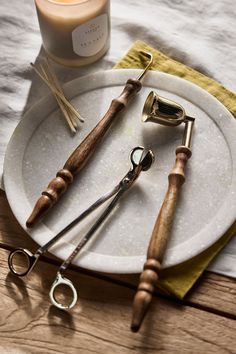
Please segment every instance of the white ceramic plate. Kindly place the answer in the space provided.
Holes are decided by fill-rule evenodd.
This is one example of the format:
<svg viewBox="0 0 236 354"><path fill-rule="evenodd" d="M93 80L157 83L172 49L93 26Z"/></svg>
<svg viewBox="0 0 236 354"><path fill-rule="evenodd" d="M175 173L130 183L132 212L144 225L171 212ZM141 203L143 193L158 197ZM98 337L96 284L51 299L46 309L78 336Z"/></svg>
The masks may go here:
<svg viewBox="0 0 236 354"><path fill-rule="evenodd" d="M32 230L26 230L37 243L42 245L52 237L99 197L115 186L129 169L128 154L133 147L140 145L153 149L156 156L156 162L149 172L143 172L136 183L120 202L119 205L85 250L76 258L75 263L85 268L106 272L121 273L141 272L145 257L146 251L152 229L167 188L167 177L175 161L175 148L180 144L184 127L173 128L165 127L151 123L141 123L141 114L143 105L148 93L154 89L161 95L173 99L183 105L189 115L196 117L193 140L193 153L186 170L186 182L182 189L181 197L179 201L171 239L169 243L164 262L165 267L176 265L195 256L217 241L233 222L236 214L236 186L235 182L236 148L236 123L232 116L222 104L209 94L195 85L174 76L156 72L149 72L143 82L144 87L123 115L119 117L90 161L67 192L39 225ZM4 168L4 180L7 196L12 209L20 224L25 230L25 222L31 211L37 198L64 163L73 150L105 113L112 99L120 94L127 79L138 76L140 70L110 70L74 80L65 86L66 94L87 120L78 132L73 138L68 130L52 96L48 95L27 112L13 134L7 150ZM94 215L85 222L74 229L56 246L52 248L52 253L63 259L68 256L93 219Z"/></svg>

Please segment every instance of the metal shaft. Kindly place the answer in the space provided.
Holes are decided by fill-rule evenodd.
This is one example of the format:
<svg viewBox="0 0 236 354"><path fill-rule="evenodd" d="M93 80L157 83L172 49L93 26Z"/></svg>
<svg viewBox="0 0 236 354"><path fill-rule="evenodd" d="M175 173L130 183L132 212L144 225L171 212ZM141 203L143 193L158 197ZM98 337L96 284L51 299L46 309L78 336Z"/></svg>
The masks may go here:
<svg viewBox="0 0 236 354"><path fill-rule="evenodd" d="M67 232L84 219L101 205L109 199L115 194L118 192L119 188L119 183L114 189L106 194L100 198L93 204L87 209L83 212L75 219L47 243L36 251L37 254L41 254L45 252L52 246L61 238L65 235L66 231Z"/></svg>
<svg viewBox="0 0 236 354"><path fill-rule="evenodd" d="M102 224L104 221L114 208L120 198L126 190L127 189L120 189L120 190L109 205L104 211L95 223L86 234L82 239L74 250L71 254L62 264L59 269L60 274L61 273L65 271L76 256L80 251L86 244L98 229Z"/></svg>
<svg viewBox="0 0 236 354"><path fill-rule="evenodd" d="M191 117L187 116L186 118L185 125L184 133L183 134L182 145L188 148L191 148L191 144L193 128L194 123L195 119Z"/></svg>

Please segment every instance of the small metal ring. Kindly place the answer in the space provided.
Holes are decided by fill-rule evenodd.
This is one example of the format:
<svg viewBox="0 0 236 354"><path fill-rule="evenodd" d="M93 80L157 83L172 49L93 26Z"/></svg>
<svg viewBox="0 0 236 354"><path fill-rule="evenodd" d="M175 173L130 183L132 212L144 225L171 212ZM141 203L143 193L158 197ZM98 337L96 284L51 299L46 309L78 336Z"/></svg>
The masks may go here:
<svg viewBox="0 0 236 354"><path fill-rule="evenodd" d="M32 265L32 261L33 255L31 252L26 249L22 249L20 248L15 250L14 250L9 254L8 261L8 265L11 272L15 275L19 276L19 277L27 275L31 269ZM26 258L28 262L28 267L25 271L21 272L19 272L15 269L14 264L14 258L16 254L23 254Z"/></svg>
<svg viewBox="0 0 236 354"><path fill-rule="evenodd" d="M144 147L140 146L136 146L138 147L133 148L130 153L130 159L133 169L138 166L140 162L142 159L143 154L144 150ZM138 150L140 154L140 156L138 156L138 162L137 159L135 157L135 155L137 152Z"/></svg>
<svg viewBox="0 0 236 354"><path fill-rule="evenodd" d="M56 278L53 284L52 285L49 293L50 299L53 305L60 309L66 310L64 309L70 309L74 307L77 301L78 297L77 292L72 282L68 279L64 277L59 273L58 273ZM64 305L60 303L56 300L55 293L56 288L62 284L68 286L72 291L73 294L73 298L70 304L68 305Z"/></svg>

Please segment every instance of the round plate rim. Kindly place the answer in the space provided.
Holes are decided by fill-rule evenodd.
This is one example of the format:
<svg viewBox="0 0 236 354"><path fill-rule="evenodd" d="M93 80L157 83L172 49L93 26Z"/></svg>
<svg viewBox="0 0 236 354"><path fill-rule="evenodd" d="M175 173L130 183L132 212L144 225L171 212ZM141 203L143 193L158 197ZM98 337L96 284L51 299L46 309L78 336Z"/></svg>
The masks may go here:
<svg viewBox="0 0 236 354"><path fill-rule="evenodd" d="M232 115L223 104L219 102L216 98L195 84L184 79L176 76L160 72L150 71L143 80L143 86L154 86L153 81L158 80L155 89L162 89L176 94L189 100L189 96L183 96L180 89L184 87L188 88L188 94L196 99L203 98L210 101L210 106L204 108L205 112L211 111L211 117L219 109L224 117L222 120L217 114L213 119L221 131L224 136L231 154L232 168L232 181L235 180L236 171L235 167L236 155L236 143L235 139L236 129L236 124ZM15 194L11 187L14 182L10 177L12 168L11 153L18 133L25 125L35 130L37 126L35 120L30 119L31 115L35 113L43 105L50 105L52 111L56 108L56 104L51 93L49 93L27 111L16 128L9 142L6 153L4 163L4 185L7 197L12 210L20 224L33 239L41 245L54 235L41 221L36 229L28 230L25 225L21 217L22 212L17 209ZM168 250L168 258L164 259L163 268L169 267L182 263L204 251L218 240L231 225L235 221L236 209L236 199L233 197L236 192L236 185L227 196L214 218L214 224L218 225L217 220L227 218L227 225L221 225L217 229L218 232L208 225L200 231L210 236L208 240L200 245L193 241L187 241ZM137 273L141 271L146 258L145 254L141 256L123 257L98 254L93 252L85 251L83 255L75 260L74 264L87 269L115 273ZM108 81L117 80L112 84L123 86L127 79L131 77L137 77L141 70L137 69L111 69L113 70L102 71L84 76L73 80L64 85L67 96L71 99L83 92L86 92L97 87L112 86ZM71 244L61 241L62 247L57 247L50 252L62 259L68 256L73 249ZM231 205L231 210L229 211L226 205ZM46 117L42 117L38 123L39 123ZM198 251L193 249L198 245ZM227 129L227 136L224 134ZM116 77L119 72L119 78ZM183 248L186 252L183 254ZM105 86L101 86L104 82Z"/></svg>

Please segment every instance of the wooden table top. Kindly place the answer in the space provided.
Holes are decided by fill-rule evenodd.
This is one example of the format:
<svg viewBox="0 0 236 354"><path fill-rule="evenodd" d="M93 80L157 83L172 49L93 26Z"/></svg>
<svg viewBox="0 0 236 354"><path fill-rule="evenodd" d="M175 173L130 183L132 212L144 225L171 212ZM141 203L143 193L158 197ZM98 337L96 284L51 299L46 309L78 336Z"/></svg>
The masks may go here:
<svg viewBox="0 0 236 354"><path fill-rule="evenodd" d="M156 293L148 314L139 333L132 333L129 329L131 317L131 307L138 279L137 275L127 276L115 276L87 271L72 266L67 273L79 290L80 301L71 312L61 311L51 305L48 293L60 262L52 256L43 257L27 280L15 277L9 273L7 262L9 251L17 247L26 247L32 250L36 250L37 246L21 228L12 213L6 199L4 192L0 190L0 289L1 293L0 310L0 353L48 353L74 353L90 354L98 353L113 354L190 353L203 354L216 353L236 353L236 283L233 279L205 272L189 295L182 301Z"/></svg>

